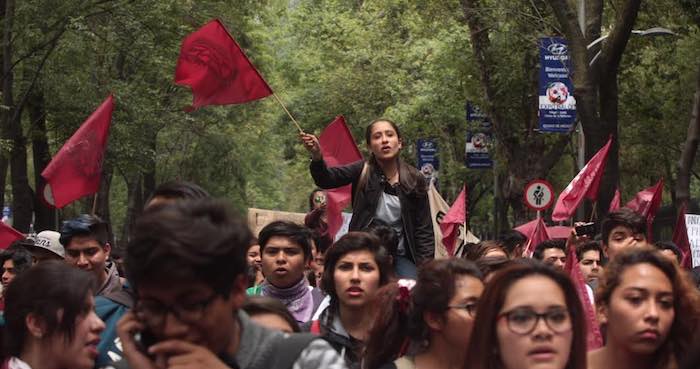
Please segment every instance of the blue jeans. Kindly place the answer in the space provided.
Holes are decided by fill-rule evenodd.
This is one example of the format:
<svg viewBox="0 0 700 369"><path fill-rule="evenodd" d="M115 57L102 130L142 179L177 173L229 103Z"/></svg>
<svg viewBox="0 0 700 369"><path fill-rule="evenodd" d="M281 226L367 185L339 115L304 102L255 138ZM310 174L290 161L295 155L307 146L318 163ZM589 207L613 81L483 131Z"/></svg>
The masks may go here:
<svg viewBox="0 0 700 369"><path fill-rule="evenodd" d="M404 256L400 256L396 255L398 256L394 256L394 265L396 274L400 278L417 279L417 268L415 264L408 258Z"/></svg>

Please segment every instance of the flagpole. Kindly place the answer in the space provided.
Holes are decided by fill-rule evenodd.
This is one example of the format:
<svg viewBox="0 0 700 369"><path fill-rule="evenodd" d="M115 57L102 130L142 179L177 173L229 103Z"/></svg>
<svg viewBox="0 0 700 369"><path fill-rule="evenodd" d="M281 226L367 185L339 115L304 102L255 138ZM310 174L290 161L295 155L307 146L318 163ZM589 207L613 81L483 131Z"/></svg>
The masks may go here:
<svg viewBox="0 0 700 369"><path fill-rule="evenodd" d="M295 125L297 129L298 129L300 133L304 133L304 132L297 121L294 118L283 103L276 93L273 92L272 94L277 101L281 106L290 118Z"/></svg>
<svg viewBox="0 0 700 369"><path fill-rule="evenodd" d="M597 200L593 202L591 216L589 220L589 222L593 222L594 218L596 214L597 208Z"/></svg>
<svg viewBox="0 0 700 369"><path fill-rule="evenodd" d="M93 199L92 210L91 214L94 215L96 215L97 201L98 194L96 193L95 192Z"/></svg>

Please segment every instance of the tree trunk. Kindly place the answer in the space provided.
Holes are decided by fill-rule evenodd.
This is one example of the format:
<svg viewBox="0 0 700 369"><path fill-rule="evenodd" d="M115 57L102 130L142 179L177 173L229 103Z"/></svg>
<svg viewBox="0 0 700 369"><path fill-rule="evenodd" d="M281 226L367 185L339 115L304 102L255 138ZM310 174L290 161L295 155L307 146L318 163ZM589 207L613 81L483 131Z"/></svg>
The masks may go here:
<svg viewBox="0 0 700 369"><path fill-rule="evenodd" d="M141 213L143 202L142 179L140 175L137 175L132 178L125 178L127 185L127 210L125 216L120 242L124 244L129 242L136 220Z"/></svg>
<svg viewBox="0 0 700 369"><path fill-rule="evenodd" d="M108 236L111 243L114 243L114 231L112 227L110 207L109 204L109 198L112 178L113 176L113 167L108 160L104 160L104 162L100 179L100 184L97 196L96 214L105 221L109 225Z"/></svg>
<svg viewBox="0 0 700 369"><path fill-rule="evenodd" d="M35 215L34 226L35 231L38 232L45 230L55 230L55 224L56 210L43 202L43 189L46 183L45 179L40 175L49 163L51 159L51 155L46 132L46 119L45 102L43 92L41 88L37 88L32 93L27 103L27 109L29 114L30 124L30 135L32 142L34 173L35 192L34 203L35 204L34 211Z"/></svg>
<svg viewBox="0 0 700 369"><path fill-rule="evenodd" d="M687 138L682 151L678 164L678 168L675 203L676 209L679 209L690 200L690 179L691 173L700 140L700 68L699 66L696 83L696 91L694 97L692 112L687 133Z"/></svg>

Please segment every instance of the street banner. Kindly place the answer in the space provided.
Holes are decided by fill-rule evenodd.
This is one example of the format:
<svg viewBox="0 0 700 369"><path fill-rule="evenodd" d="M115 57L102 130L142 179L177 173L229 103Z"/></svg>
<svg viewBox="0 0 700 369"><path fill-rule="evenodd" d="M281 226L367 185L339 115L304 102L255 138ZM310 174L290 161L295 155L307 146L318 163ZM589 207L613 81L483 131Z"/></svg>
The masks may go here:
<svg viewBox="0 0 700 369"><path fill-rule="evenodd" d="M487 121L488 119L485 112L480 109L480 107L468 101L466 104L466 117L468 122L474 122L474 121L478 122Z"/></svg>
<svg viewBox="0 0 700 369"><path fill-rule="evenodd" d="M492 134L489 132L480 132L471 130L467 132L465 151L465 164L470 169L488 169L493 167L493 161L489 152L489 148L492 141Z"/></svg>
<svg viewBox="0 0 700 369"><path fill-rule="evenodd" d="M687 235L689 242L690 246L690 250L692 258L692 267L699 266L700 264L700 215L694 214L685 214L685 220L687 231Z"/></svg>
<svg viewBox="0 0 700 369"><path fill-rule="evenodd" d="M420 171L429 183L437 181L439 168L438 143L432 139L418 139L416 144L417 148L417 165Z"/></svg>
<svg viewBox="0 0 700 369"><path fill-rule="evenodd" d="M576 103L573 94L574 88L570 77L571 63L566 39L561 38L549 37L539 39L540 59L539 88L539 111L538 109L540 132L571 132L576 119Z"/></svg>

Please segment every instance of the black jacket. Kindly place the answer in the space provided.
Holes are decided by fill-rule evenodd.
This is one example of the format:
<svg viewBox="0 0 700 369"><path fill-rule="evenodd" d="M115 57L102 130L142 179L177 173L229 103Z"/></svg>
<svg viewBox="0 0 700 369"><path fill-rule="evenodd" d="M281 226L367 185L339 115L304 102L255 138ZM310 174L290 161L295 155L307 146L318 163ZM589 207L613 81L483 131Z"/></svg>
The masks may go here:
<svg viewBox="0 0 700 369"><path fill-rule="evenodd" d="M359 161L343 166L328 168L324 161L311 161L310 171L316 185L324 189L330 189L352 184L352 196L353 214L349 227L349 231L361 231L367 228L373 220L378 202L384 189L385 180L376 170L369 176L366 185L360 193L356 191L358 182L364 165L364 160ZM424 178L420 176L418 189L408 192L402 186L398 186L398 195L401 207L401 214L407 248L407 255L417 266L434 258L434 238L427 189Z"/></svg>

